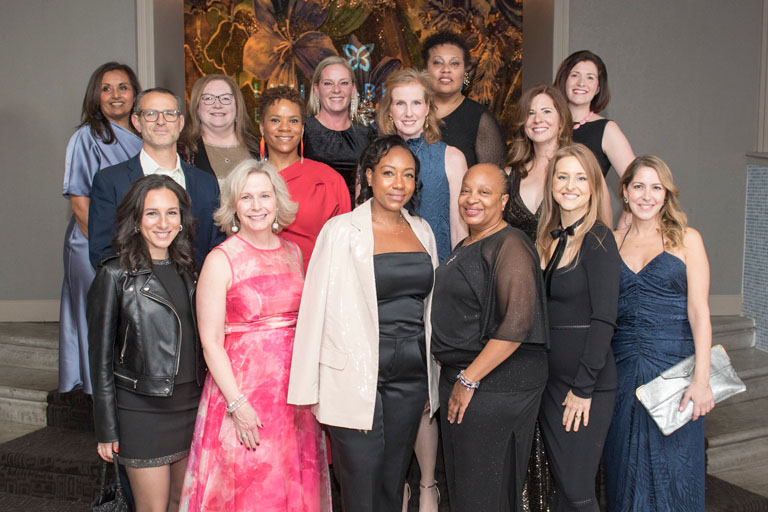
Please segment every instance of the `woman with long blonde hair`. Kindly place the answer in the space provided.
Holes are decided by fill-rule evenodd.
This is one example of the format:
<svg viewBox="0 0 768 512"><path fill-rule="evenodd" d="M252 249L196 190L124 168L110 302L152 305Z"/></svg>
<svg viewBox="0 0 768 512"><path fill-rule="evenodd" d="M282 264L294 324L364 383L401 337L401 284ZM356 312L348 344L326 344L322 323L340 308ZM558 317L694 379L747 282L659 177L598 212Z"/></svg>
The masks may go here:
<svg viewBox="0 0 768 512"><path fill-rule="evenodd" d="M555 484L555 492L551 508L554 512L574 510L600 512L594 483L613 410L616 384L616 372L610 345L615 325L619 285L619 255L604 213L607 198L599 165L591 151L583 145L575 144L560 148L553 156L547 170L541 216L538 227L537 246L544 275L550 328L549 377L542 399L539 419Z"/></svg>
<svg viewBox="0 0 768 512"><path fill-rule="evenodd" d="M678 192L668 166L658 156L639 156L628 166L618 185L624 211L631 215L631 226L614 232L621 258L621 285L616 332L612 340L618 380L616 405L604 452L609 510L671 510L704 511L705 446L703 417L715 406L709 385L710 355L712 336L708 301L709 287L709 266L702 238L696 230L687 226L686 215L679 209ZM695 354L695 369L692 381L680 404L680 409L692 408L693 420L669 436L663 435L634 395L635 390L681 360Z"/></svg>

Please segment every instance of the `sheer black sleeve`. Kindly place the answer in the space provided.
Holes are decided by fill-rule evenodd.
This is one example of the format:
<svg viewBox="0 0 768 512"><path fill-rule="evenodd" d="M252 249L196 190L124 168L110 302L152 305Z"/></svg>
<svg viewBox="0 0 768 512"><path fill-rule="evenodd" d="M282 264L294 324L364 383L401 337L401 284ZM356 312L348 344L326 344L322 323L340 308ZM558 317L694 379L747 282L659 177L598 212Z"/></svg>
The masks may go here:
<svg viewBox="0 0 768 512"><path fill-rule="evenodd" d="M478 126L475 148L477 163L493 163L501 167L503 166L505 156L506 146L505 140L501 131L500 127L495 118L489 111L485 110L481 116Z"/></svg>
<svg viewBox="0 0 768 512"><path fill-rule="evenodd" d="M490 338L516 342L543 342L532 339L529 335L542 314L543 306L541 293L540 273L538 269L538 259L531 245L520 231L509 229L509 236L505 237L497 247L495 255L487 255L494 258L493 263L492 285L495 290L496 323L493 330L488 334Z"/></svg>
<svg viewBox="0 0 768 512"><path fill-rule="evenodd" d="M614 237L606 227L600 224L595 226L585 237L581 252L581 262L586 272L591 310L591 318L585 346L580 358L579 366L572 383L573 394L581 398L590 398L598 377L605 364L610 351L610 345L616 323L619 291L620 267L620 258Z"/></svg>

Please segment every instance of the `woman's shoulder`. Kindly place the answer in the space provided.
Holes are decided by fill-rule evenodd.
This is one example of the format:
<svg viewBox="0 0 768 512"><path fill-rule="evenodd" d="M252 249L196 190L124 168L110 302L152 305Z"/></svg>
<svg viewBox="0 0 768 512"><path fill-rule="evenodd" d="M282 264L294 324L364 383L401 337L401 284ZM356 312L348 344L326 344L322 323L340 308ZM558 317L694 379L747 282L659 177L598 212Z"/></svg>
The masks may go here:
<svg viewBox="0 0 768 512"><path fill-rule="evenodd" d="M618 251L615 237L611 229L600 221L596 221L585 236L583 244L589 249L594 250L599 249L606 252L614 252L618 254Z"/></svg>
<svg viewBox="0 0 768 512"><path fill-rule="evenodd" d="M334 182L340 180L346 185L342 176L338 172L328 165L322 162L314 160L308 158L304 158L302 166L306 169L311 169L312 176L319 181Z"/></svg>

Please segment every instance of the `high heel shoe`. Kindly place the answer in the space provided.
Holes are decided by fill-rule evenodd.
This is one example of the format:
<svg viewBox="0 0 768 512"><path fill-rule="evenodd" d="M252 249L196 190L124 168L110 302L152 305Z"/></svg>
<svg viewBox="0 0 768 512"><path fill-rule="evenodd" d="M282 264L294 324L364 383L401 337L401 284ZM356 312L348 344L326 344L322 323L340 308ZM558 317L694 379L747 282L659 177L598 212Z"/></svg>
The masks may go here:
<svg viewBox="0 0 768 512"><path fill-rule="evenodd" d="M437 499L437 504L440 504L441 500L441 495L439 489L437 485L438 482L435 480L433 484L429 485L423 485L419 484L420 489L434 489Z"/></svg>

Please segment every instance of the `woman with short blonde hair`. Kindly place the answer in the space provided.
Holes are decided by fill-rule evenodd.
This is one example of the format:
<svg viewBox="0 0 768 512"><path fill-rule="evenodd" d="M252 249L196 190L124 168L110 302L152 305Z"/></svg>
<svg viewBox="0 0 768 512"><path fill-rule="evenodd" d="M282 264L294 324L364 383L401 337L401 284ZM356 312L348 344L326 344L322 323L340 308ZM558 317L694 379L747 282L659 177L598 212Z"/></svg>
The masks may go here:
<svg viewBox="0 0 768 512"><path fill-rule="evenodd" d="M326 164L335 170L344 178L350 193L350 200L354 200L354 193L357 175L357 163L364 150L376 135L376 131L360 113L360 94L353 69L345 58L333 55L323 59L317 66L313 75L307 104L304 137L304 153L306 157Z"/></svg>

